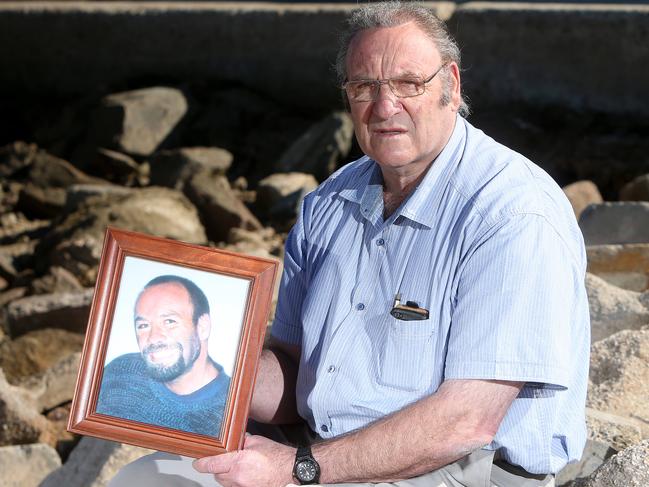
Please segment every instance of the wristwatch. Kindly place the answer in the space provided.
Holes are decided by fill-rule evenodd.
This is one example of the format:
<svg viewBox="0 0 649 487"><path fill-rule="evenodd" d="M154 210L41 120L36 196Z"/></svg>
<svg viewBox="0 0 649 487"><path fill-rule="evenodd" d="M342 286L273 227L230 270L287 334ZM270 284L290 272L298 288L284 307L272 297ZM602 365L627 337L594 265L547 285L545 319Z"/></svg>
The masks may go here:
<svg viewBox="0 0 649 487"><path fill-rule="evenodd" d="M294 478L298 481L300 485L305 485L316 484L319 482L320 472L320 467L316 460L312 456L311 448L308 446L299 446L297 450L293 473Z"/></svg>

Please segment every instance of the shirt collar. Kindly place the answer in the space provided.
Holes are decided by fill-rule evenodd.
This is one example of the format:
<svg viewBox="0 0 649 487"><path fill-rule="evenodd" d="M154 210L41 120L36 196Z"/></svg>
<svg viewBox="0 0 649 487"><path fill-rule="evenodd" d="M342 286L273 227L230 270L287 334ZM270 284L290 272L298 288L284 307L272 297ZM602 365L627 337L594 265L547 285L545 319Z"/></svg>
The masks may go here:
<svg viewBox="0 0 649 487"><path fill-rule="evenodd" d="M415 190L396 212L394 219L400 216L432 228L441 196L451 176L455 167L461 158L464 149L467 129L465 120L458 115L453 132L443 150L433 162L424 178ZM383 180L380 168L377 163L366 156L366 161L370 162L366 169L357 176L355 181L349 181L352 185L340 191L340 196L352 202L359 204L362 216L373 223L382 222L383 199Z"/></svg>

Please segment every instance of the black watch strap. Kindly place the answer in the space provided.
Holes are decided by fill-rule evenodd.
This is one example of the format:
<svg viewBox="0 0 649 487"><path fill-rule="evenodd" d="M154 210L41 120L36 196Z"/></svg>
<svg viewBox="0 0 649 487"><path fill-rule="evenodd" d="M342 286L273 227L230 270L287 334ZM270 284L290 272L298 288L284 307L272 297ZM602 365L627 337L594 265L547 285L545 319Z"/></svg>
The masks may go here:
<svg viewBox="0 0 649 487"><path fill-rule="evenodd" d="M320 473L320 469L319 465L312 455L310 446L299 446L297 449L295 462L293 472L293 477L298 481L300 485L310 485L319 483Z"/></svg>

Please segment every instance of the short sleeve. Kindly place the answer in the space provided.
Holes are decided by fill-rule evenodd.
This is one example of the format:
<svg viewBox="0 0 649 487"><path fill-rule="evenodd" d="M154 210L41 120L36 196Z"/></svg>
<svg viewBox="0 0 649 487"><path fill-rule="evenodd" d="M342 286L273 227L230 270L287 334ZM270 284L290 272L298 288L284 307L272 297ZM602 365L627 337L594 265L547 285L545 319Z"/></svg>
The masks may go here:
<svg viewBox="0 0 649 487"><path fill-rule="evenodd" d="M445 379L486 379L522 381L546 387L564 389L570 382L572 355L571 344L582 342L589 329L588 314L583 312L586 298L584 286L584 265L581 261L580 242L565 240L544 216L535 214L521 214L512 216L490 228L480 240L460 270L451 323L445 372Z"/></svg>
<svg viewBox="0 0 649 487"><path fill-rule="evenodd" d="M285 251L283 269L274 321L271 330L271 335L278 340L293 345L301 345L302 335L301 318L302 306L306 293L307 286L306 267L305 261L306 257L306 247L304 225L304 210L306 203L306 199L302 203L300 213L294 226L289 233L285 245Z"/></svg>

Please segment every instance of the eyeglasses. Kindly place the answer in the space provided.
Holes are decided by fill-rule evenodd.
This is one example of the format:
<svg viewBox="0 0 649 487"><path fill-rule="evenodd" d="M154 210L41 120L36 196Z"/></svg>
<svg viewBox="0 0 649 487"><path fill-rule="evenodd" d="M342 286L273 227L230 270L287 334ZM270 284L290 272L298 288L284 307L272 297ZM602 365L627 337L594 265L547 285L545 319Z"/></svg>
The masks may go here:
<svg viewBox="0 0 649 487"><path fill-rule="evenodd" d="M419 96L425 92L425 85L434 79L435 77L447 64L442 64L438 70L429 77L425 79L417 77L399 77L377 80L366 79L347 81L343 83L342 87L346 92L350 102L361 102L374 101L379 93L380 86L387 83L392 93L399 98L403 98Z"/></svg>

